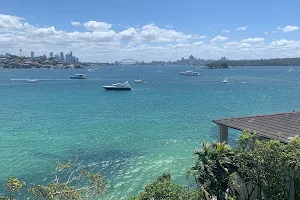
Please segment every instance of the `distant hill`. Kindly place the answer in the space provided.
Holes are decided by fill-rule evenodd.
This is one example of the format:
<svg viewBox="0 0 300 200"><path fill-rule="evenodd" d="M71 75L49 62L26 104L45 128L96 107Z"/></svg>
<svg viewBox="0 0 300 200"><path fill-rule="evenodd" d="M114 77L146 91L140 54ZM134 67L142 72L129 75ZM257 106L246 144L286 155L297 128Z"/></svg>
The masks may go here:
<svg viewBox="0 0 300 200"><path fill-rule="evenodd" d="M300 58L275 58L273 59L266 59L246 60L231 60L215 61L207 63L207 67L212 69L219 68L227 68L230 66L300 66Z"/></svg>

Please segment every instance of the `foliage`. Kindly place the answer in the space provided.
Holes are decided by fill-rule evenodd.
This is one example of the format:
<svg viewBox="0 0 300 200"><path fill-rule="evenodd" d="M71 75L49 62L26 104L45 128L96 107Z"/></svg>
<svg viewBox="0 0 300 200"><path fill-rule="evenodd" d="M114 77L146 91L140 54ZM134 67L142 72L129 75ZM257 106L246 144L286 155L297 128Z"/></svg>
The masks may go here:
<svg viewBox="0 0 300 200"><path fill-rule="evenodd" d="M257 139L258 141L258 137L256 133L251 133L250 130L246 129L247 130L244 130L242 134L240 136L239 140L237 142L238 145L237 148L243 151L247 151L254 148L254 145L256 141Z"/></svg>
<svg viewBox="0 0 300 200"><path fill-rule="evenodd" d="M203 191L199 190L196 190L188 191L186 187L175 185L171 182L171 178L170 174L163 174L163 175L159 177L156 181L151 184L145 186L144 191L140 192L137 196L129 198L129 200L199 200L203 199L204 195Z"/></svg>
<svg viewBox="0 0 300 200"><path fill-rule="evenodd" d="M57 161L57 166L55 170L55 179L49 184L45 185L38 185L32 188L29 188L28 191L33 198L36 199L50 200L55 199L65 200L70 199L84 199L92 197L96 197L102 194L106 191L106 185L103 181L102 177L98 174L91 174L83 169L79 174L75 174L79 171L73 168L75 165L74 161L70 160L65 163ZM73 181L81 179L83 177L88 178L88 183L85 184L85 186L81 187L70 186ZM69 173L69 176L63 176L66 171ZM62 177L67 177L64 181Z"/></svg>
<svg viewBox="0 0 300 200"><path fill-rule="evenodd" d="M291 190L295 185L295 199L300 199L300 186L296 183L300 183L300 137L296 137L288 144L283 144L276 140L265 140L259 139L256 133L251 134L249 130L245 130L240 137L237 148L232 149L227 145L223 143L214 143L209 144L204 142L203 147L195 152L197 158L196 162L189 172L194 176L196 182L199 186L206 190L209 195L221 199L236 198L251 199L254 195L262 199L288 199L291 194Z"/></svg>
<svg viewBox="0 0 300 200"><path fill-rule="evenodd" d="M260 189L260 197L268 199L288 199L290 194L291 184L294 180L299 178L290 175L299 173L300 165L300 141L299 137L294 138L289 144L283 144L276 140L258 140L256 136L249 137L249 132L245 131L241 136L239 142L240 148L236 152L234 163L238 166L238 173L246 185L246 186L250 186L251 190L246 196L246 200L250 198L253 191L256 187ZM248 141L251 146L250 148L245 148L245 144Z"/></svg>
<svg viewBox="0 0 300 200"><path fill-rule="evenodd" d="M23 181L19 181L18 178L14 177L10 177L9 179L8 177L7 183L6 181L5 187L7 191L7 197L3 196L0 196L0 199L6 200L10 200L14 199L14 194L18 192L19 192L19 191L25 184L25 182Z"/></svg>
<svg viewBox="0 0 300 200"><path fill-rule="evenodd" d="M38 185L32 188L29 188L28 191L30 194L34 199L53 200L57 199L64 200L72 199L73 200L80 199L81 195L80 191L78 191L74 188L73 187L69 187L66 183L50 183L52 184L44 185Z"/></svg>
<svg viewBox="0 0 300 200"><path fill-rule="evenodd" d="M208 63L207 66L208 68L213 69L217 69L219 68L224 69L228 69L229 67L228 63L227 63L223 61L216 61L214 62Z"/></svg>
<svg viewBox="0 0 300 200"><path fill-rule="evenodd" d="M94 197L99 196L105 192L107 188L107 186L103 181L103 179L101 175L97 174L92 174L85 170L82 170L83 175L85 175L88 179L90 184L88 190L86 190L87 194L86 196L90 196Z"/></svg>
<svg viewBox="0 0 300 200"><path fill-rule="evenodd" d="M94 198L99 196L105 192L107 187L103 180L102 176L98 174L92 174L84 170L80 170L76 168L75 162L73 160L69 160L67 163L57 161L57 166L55 170L55 179L51 183L44 185L37 185L28 189L29 194L33 199L40 200L78 200L83 199ZM7 196L0 196L0 199L7 200L11 200L15 199L13 194L19 191L26 183L21 181L14 177L10 177L5 185L7 192ZM78 183L74 185L73 181L82 181L85 177L85 182L82 182L79 184L84 186L80 187L79 188Z"/></svg>
<svg viewBox="0 0 300 200"><path fill-rule="evenodd" d="M225 65L224 64L227 64L227 66L299 66L300 64L300 58L275 58L273 59L266 59L244 60L231 60L221 61L223 60L217 61L213 61L208 63L207 65L209 68L224 68Z"/></svg>
<svg viewBox="0 0 300 200"><path fill-rule="evenodd" d="M234 152L227 144L223 143L214 143L209 144L204 141L202 149L195 151L195 155L197 156L197 160L195 164L188 173L194 175L196 183L198 183L200 187L203 187L208 193L217 197L217 199L225 199L226 192L229 187L230 175L238 170L232 162L233 156L234 156Z"/></svg>

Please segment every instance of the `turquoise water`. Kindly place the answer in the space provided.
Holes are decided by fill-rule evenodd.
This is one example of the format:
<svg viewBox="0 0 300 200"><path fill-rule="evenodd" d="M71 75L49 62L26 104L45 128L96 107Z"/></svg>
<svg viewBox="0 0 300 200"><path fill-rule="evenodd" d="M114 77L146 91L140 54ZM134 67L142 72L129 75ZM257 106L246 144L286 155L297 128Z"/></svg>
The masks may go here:
<svg viewBox="0 0 300 200"><path fill-rule="evenodd" d="M193 151L201 145L202 141L217 140L217 126L210 121L217 118L290 111L299 109L300 83L300 68L293 67L294 71L288 72L289 67L238 67L227 70L202 70L191 67L159 67L149 66L140 68L140 76L147 81L143 84L136 84L132 81L137 78L137 67L121 66L117 67L102 67L92 72L86 70L14 69L0 69L0 148L0 183L9 176L14 175L26 181L28 186L32 183L46 183L51 180L56 160L65 161L69 159L76 159L80 165L88 170L102 174L110 186L109 190L104 199L116 199L137 194L145 184L152 182L158 176L165 172L171 172L175 183L190 184L185 178L187 169L194 163ZM105 91L101 86L117 82L127 81L131 82L133 91ZM178 72L190 69L201 72L201 76L195 77L180 76ZM69 80L69 76L77 73L87 73L88 80ZM9 79L23 79L28 77L42 79L36 84L29 84L22 81ZM231 143L233 144L238 135L235 131L231 131ZM228 85L221 83L226 77L229 81Z"/></svg>

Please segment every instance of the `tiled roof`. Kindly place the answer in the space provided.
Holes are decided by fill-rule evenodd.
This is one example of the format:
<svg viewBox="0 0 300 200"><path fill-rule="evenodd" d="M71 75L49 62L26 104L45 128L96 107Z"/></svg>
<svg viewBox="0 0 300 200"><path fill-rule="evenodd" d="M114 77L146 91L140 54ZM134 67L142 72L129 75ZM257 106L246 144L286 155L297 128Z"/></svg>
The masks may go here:
<svg viewBox="0 0 300 200"><path fill-rule="evenodd" d="M300 134L300 112L289 112L287 113L283 113L262 115L239 117L220 119L213 120L214 123L224 125L231 128L239 130L244 130L248 129L252 132L256 132L258 136L270 139L277 139L284 143L288 143L290 140L290 138Z"/></svg>

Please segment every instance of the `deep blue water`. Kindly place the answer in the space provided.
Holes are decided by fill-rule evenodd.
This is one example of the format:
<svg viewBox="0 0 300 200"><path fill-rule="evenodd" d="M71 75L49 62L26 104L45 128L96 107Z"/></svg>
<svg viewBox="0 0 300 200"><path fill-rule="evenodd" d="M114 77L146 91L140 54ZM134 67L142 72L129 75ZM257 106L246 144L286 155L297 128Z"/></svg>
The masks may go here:
<svg viewBox="0 0 300 200"><path fill-rule="evenodd" d="M158 176L165 172L170 172L176 183L189 184L185 178L186 172L194 163L193 151L200 146L203 141L217 140L217 126L210 121L217 118L291 111L300 108L299 98L300 94L300 67L293 67L294 71L288 72L289 67L238 67L227 70L213 70L195 69L195 67L173 66L164 67L150 66L140 68L140 76L147 81L142 84L136 84L132 81L137 78L137 68L130 66L120 66L116 67L100 67L91 73L86 70L16 69L0 69L0 148L0 183L9 176L14 175L28 183L45 183L52 180L56 160L64 161L76 158L80 166L94 172L99 172L111 186L104 199L116 199L137 194L145 184L152 182ZM128 80L133 87L133 91L105 91L101 86ZM193 77L180 76L179 72L189 69L201 72L201 76ZM88 75L88 80L70 80L68 77L76 73L84 73ZM28 84L21 80L29 77L41 80L35 84ZM231 145L238 136L238 132L230 131ZM226 77L228 84L221 83Z"/></svg>

